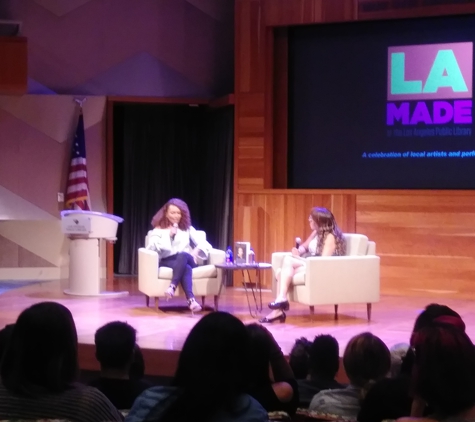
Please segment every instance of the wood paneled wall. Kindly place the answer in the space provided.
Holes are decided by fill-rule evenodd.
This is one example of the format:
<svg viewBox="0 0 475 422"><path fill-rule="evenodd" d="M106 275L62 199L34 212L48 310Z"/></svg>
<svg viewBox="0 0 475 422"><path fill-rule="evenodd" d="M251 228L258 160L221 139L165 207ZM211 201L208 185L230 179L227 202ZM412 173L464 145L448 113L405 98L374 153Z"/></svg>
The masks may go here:
<svg viewBox="0 0 475 422"><path fill-rule="evenodd" d="M441 296L473 297L475 289L475 192L428 192L372 193L356 194L356 232L363 233L375 241L377 245L377 252L381 257L381 278L383 291L389 293L417 294L421 292L437 294Z"/></svg>
<svg viewBox="0 0 475 422"><path fill-rule="evenodd" d="M256 192L239 192L235 206L235 224L234 231L236 240L250 241L256 254L256 260L263 262L270 262L272 252L290 250L295 244L295 237L298 236L304 239L311 234L308 221L310 209L317 205L326 207L333 211L343 231L354 232L356 227L355 214L355 195L351 193L330 193L326 191L282 190L273 189ZM271 285L271 273L267 272L264 276L264 282L267 287ZM240 282L239 277L234 280Z"/></svg>
<svg viewBox="0 0 475 422"><path fill-rule="evenodd" d="M475 3L439 5L416 1L395 4L388 0L383 0L384 8L371 7L371 0L236 0L235 81L234 240L249 240L253 245L258 260L269 262L272 251L291 249L296 236L304 237L310 233L307 220L311 206L324 206L332 209L343 231L364 233L377 242L377 251L381 258L382 293L406 294L431 293L445 297L475 294L475 191L429 191L291 190L281 189L285 180L285 142L287 105L285 90L285 64L286 28L291 25L324 23L376 19L388 19L469 13L475 13ZM270 286L270 273L265 276L265 285Z"/></svg>
<svg viewBox="0 0 475 422"><path fill-rule="evenodd" d="M24 37L0 37L0 94L10 95L23 94L27 93L27 39Z"/></svg>

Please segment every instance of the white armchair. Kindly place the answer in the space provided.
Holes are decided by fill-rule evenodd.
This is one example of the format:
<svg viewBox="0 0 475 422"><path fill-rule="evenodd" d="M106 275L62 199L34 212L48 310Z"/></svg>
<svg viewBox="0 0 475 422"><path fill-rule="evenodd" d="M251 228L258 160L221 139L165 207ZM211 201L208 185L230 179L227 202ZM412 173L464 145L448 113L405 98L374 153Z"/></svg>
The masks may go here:
<svg viewBox="0 0 475 422"><path fill-rule="evenodd" d="M149 306L150 297L155 297L155 308L158 312L159 300L160 297L165 298L165 292L169 286L172 278L172 269L165 267L158 267L159 261L159 257L156 251L149 250L141 247L138 251L138 290L146 295L146 306ZM217 249L212 249L209 254L207 265L200 265L192 270L193 291L196 297L201 297L203 306L205 305L205 296L214 296L214 309L218 309L219 296L221 289L223 277L222 270L215 267L216 264L225 262L225 252ZM183 295L180 284L176 290L175 295ZM204 231L198 231L198 234L202 236L206 239L206 235ZM145 244L147 244L148 235L145 240Z"/></svg>
<svg viewBox="0 0 475 422"><path fill-rule="evenodd" d="M306 258L306 266L305 271L298 272L294 275L289 293L289 300L310 306L310 314L314 314L314 305L323 305L334 304L335 319L338 319L338 305L348 303L367 303L367 320L371 319L372 304L380 301L380 258L376 254L376 242L370 241L365 235L344 233L347 244L346 256L315 257ZM276 282L275 278L276 270L281 268L284 256L291 253L285 252L277 252L272 254L273 281L272 290L276 293Z"/></svg>

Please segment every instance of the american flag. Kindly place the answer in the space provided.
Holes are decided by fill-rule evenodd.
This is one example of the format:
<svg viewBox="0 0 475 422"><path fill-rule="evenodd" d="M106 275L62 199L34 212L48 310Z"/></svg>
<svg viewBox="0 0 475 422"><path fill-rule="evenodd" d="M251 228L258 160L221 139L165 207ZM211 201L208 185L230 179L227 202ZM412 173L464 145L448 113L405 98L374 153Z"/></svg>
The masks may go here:
<svg viewBox="0 0 475 422"><path fill-rule="evenodd" d="M88 185L88 181L86 161L85 136L83 115L81 111L79 118L77 127L72 147L68 179L66 191L65 204L66 208L72 209L91 210L91 204Z"/></svg>

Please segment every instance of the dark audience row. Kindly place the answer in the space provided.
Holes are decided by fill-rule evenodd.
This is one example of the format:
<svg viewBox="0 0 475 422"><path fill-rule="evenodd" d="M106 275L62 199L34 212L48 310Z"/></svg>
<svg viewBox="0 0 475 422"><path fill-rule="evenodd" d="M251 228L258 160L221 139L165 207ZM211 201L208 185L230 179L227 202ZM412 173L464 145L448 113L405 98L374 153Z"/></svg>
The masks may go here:
<svg viewBox="0 0 475 422"><path fill-rule="evenodd" d="M300 407L308 407L323 419L331 418L367 422L379 422L399 419L403 422L414 421L416 417L423 421L464 421L475 420L475 347L465 331L465 324L459 314L445 305L430 304L420 313L415 322L409 344L400 343L393 346L390 351L380 339L370 333L362 333L352 338L345 349L342 362L350 383L346 386L338 385L335 378L339 369L339 353L337 340L328 335L319 335L311 343L305 338L298 338L290 354L290 363L298 382L300 397Z"/></svg>
<svg viewBox="0 0 475 422"><path fill-rule="evenodd" d="M210 421L217 422L250 421L269 421L269 412L282 411L291 418L299 418L304 408L309 408L307 416L323 419L350 420L362 422L378 422L416 416L421 421L447 421L454 422L475 420L475 347L465 332L465 325L458 313L443 305L431 304L417 317L409 344L398 344L390 351L381 339L368 332L358 334L349 341L341 359L350 384L344 386L335 380L340 364L338 341L331 335L319 335L311 342L304 338L297 339L288 363L272 335L266 328L257 324L244 325L239 319L225 312L213 312L201 318L188 335L180 355L177 369L170 386L153 386L144 379L144 361L136 340L136 329L124 322L114 321L98 329L95 335L96 357L101 367L100 377L85 385L78 383L78 342L76 329L70 310L57 302L42 302L29 307L21 313L15 324L7 325L0 333L0 420L29 420L48 419L91 422L125 420L130 422L159 421Z"/></svg>

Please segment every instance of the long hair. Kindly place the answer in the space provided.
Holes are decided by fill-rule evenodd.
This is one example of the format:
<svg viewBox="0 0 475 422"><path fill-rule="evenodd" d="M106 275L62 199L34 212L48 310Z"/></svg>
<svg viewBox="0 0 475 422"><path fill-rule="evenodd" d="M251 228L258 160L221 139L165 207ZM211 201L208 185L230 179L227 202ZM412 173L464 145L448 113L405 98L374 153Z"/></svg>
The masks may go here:
<svg viewBox="0 0 475 422"><path fill-rule="evenodd" d="M335 238L336 247L335 252L336 255L345 255L346 251L346 242L340 229L337 224L333 214L328 209L321 207L316 207L312 209L310 214L317 226L317 255L321 255L326 237L327 237L330 232Z"/></svg>
<svg viewBox="0 0 475 422"><path fill-rule="evenodd" d="M459 314L448 306L435 303L431 303L425 307L425 308L417 317L415 321L411 337L411 343L413 338L417 332L424 328L433 326L437 324L437 322L451 324L465 332L465 325ZM413 348L409 348L405 356L402 360L401 373L408 375L410 375L412 371L412 367L414 363L415 359Z"/></svg>
<svg viewBox="0 0 475 422"><path fill-rule="evenodd" d="M189 209L186 203L182 200L178 198L171 198L166 204L161 207L153 217L151 221L151 225L155 228L160 228L164 229L169 227L170 223L166 215L167 212L170 205L173 205L179 208L181 212L181 219L178 225L181 230L185 231L189 229L191 225L191 218Z"/></svg>
<svg viewBox="0 0 475 422"><path fill-rule="evenodd" d="M475 348L472 342L465 332L450 324L435 325L423 328L416 333L412 339L415 360L412 375L412 384L413 393L423 399L430 407L434 409L438 417L444 418L455 415L475 405Z"/></svg>
<svg viewBox="0 0 475 422"><path fill-rule="evenodd" d="M343 361L344 367L351 384L361 388L363 397L372 384L386 376L390 369L391 361L389 349L383 341L378 337L369 332L365 332L352 337L344 350Z"/></svg>
<svg viewBox="0 0 475 422"><path fill-rule="evenodd" d="M267 329L261 325L256 323L253 323L246 326L246 328L250 336L250 347L252 355L252 360L250 364L250 374L252 387L258 387L266 384L270 384L269 370L271 347L271 335Z"/></svg>
<svg viewBox="0 0 475 422"><path fill-rule="evenodd" d="M0 369L1 380L6 389L16 394L24 396L36 396L43 393L60 392L65 391L78 376L77 331L71 313L65 306L55 302L42 302L25 309L19 316L13 329L10 341L5 352Z"/></svg>
<svg viewBox="0 0 475 422"><path fill-rule="evenodd" d="M4 328L0 330L0 360L4 353L10 340L12 332L13 332L14 324L7 324Z"/></svg>
<svg viewBox="0 0 475 422"><path fill-rule="evenodd" d="M191 330L185 342L179 358L177 370L172 385L179 388L178 396L174 402L170 404L159 419L160 422L169 422L195 420L198 414L200 420L206 420L212 417L214 413L220 409L231 409L235 402L236 398L247 390L249 363L249 337L245 326L239 319L229 313L221 312L213 312L203 317Z"/></svg>

